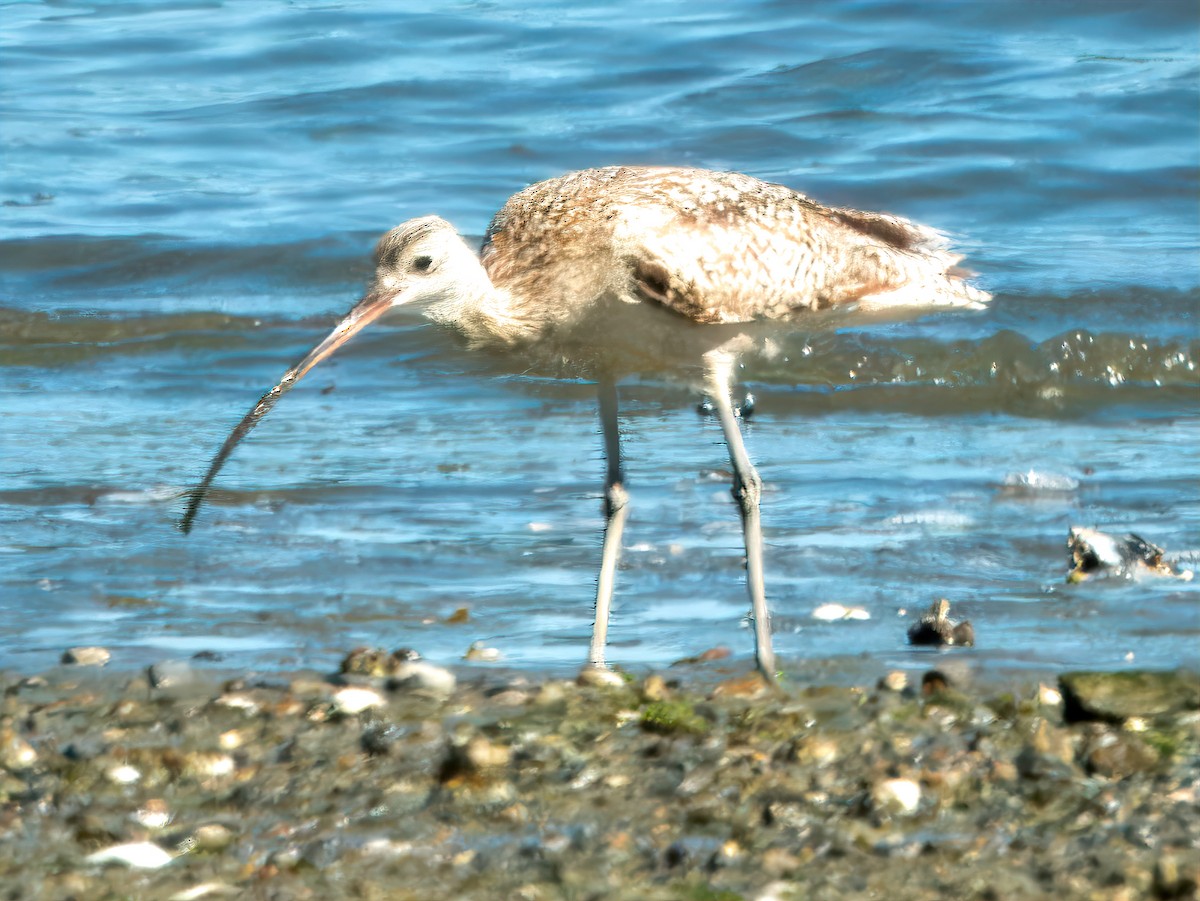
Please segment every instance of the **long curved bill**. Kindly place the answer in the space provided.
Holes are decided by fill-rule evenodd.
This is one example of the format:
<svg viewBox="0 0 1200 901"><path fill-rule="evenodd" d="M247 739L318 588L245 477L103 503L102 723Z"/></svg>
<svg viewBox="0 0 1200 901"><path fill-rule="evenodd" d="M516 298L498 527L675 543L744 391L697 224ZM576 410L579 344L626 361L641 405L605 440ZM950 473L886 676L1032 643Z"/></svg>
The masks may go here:
<svg viewBox="0 0 1200 901"><path fill-rule="evenodd" d="M234 428L212 460L203 479L188 495L188 504L178 526L184 534L189 532L214 480L226 461L240 442L293 386L309 371L332 354L367 325L378 318L392 306L395 295L372 292L356 304L331 333L299 362L285 373L277 385L268 391Z"/></svg>

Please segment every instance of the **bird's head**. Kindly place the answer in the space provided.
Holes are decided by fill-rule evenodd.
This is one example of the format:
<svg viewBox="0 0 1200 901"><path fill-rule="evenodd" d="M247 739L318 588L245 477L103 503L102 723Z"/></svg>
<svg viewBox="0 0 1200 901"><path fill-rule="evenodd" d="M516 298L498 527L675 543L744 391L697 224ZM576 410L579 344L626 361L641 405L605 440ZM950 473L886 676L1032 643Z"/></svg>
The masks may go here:
<svg viewBox="0 0 1200 901"><path fill-rule="evenodd" d="M305 374L331 355L366 326L394 307L417 303L462 304L464 297L479 291L486 278L477 258L447 221L431 216L409 221L391 230L379 241L375 251L376 275L368 291L327 336L283 376L278 384L264 395L227 438L199 486L192 492L180 528L188 532L213 479L238 443Z"/></svg>

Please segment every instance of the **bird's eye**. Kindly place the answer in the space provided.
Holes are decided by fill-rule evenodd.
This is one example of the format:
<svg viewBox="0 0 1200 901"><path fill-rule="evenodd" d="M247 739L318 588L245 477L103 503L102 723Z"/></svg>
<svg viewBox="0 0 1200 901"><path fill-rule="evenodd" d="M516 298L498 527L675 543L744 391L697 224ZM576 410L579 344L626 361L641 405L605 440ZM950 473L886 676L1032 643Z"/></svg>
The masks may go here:
<svg viewBox="0 0 1200 901"><path fill-rule="evenodd" d="M420 255L413 259L411 268L414 271L422 273L428 272L432 269L433 261L431 257L427 255Z"/></svg>

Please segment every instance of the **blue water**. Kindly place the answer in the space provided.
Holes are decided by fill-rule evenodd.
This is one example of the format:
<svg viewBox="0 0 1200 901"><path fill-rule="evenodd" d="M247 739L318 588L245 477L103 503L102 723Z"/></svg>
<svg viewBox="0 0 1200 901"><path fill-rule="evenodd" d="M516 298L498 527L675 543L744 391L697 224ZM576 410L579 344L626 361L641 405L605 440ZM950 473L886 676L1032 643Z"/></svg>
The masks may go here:
<svg viewBox="0 0 1200 901"><path fill-rule="evenodd" d="M405 218L437 212L474 237L512 191L571 169L618 163L677 164L746 171L833 204L897 212L949 232L996 299L988 311L802 330L787 347L786 360L744 373L760 402L746 439L764 479L768 583L783 667L850 660L865 668L927 667L936 659L905 644L911 614L942 595L975 624L980 647L955 657L984 671L1194 663L1200 655L1200 586L1172 581L1064 583L1069 525L1137 532L1194 568L1200 552L1200 331L1200 8L1181 2L938 2L535 4L209 3L80 3L0 2L0 667L43 668L70 644L106 644L122 666L213 650L238 667L328 666L355 644L407 645L450 663L480 638L515 665L566 670L584 657L599 544L601 460L592 386L531 376L521 361L479 355L413 314L369 331L285 400L236 453L192 536L174 531L180 500L239 416L362 292L376 236ZM609 657L632 668L663 664L722 642L749 657L737 516L725 486L720 432L683 386L644 380L624 387L625 445L633 501ZM810 611L831 600L868 609L867 622L815 622ZM1060 488L1013 492L1005 481L1033 470ZM460 605L472 611L465 626L443 622Z"/></svg>

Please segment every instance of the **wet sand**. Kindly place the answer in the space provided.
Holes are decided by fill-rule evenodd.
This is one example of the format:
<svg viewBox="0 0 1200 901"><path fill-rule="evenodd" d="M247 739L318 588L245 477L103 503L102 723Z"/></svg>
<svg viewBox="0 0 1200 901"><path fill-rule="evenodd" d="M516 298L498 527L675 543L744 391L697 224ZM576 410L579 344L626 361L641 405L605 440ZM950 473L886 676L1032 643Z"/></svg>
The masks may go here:
<svg viewBox="0 0 1200 901"><path fill-rule="evenodd" d="M1081 675L1013 691L955 683L933 670L910 685L898 672L866 686L788 684L779 695L764 692L754 676L725 661L669 669L613 687L588 686L527 674L465 667L454 686L439 667L393 679L359 675L217 675L191 664L168 664L141 675L70 665L36 677L8 673L0 725L0 881L5 899L221 898L564 899L1080 898L1087 899L1195 898L1200 867L1200 677L1188 672Z"/></svg>

